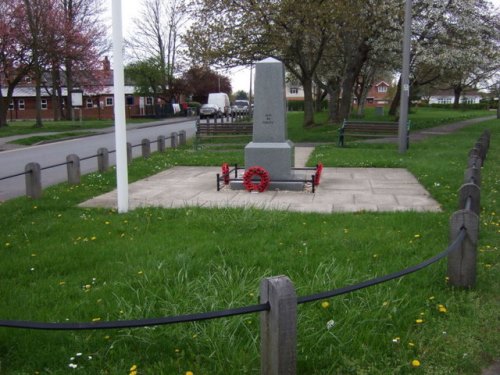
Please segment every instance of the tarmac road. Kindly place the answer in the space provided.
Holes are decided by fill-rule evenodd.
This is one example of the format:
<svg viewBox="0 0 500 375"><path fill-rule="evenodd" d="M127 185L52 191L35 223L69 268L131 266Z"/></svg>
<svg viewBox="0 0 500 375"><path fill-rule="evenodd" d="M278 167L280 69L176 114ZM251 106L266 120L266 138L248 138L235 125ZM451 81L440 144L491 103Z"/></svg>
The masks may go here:
<svg viewBox="0 0 500 375"><path fill-rule="evenodd" d="M115 150L115 139L114 128L101 129L96 135L27 147L16 148L10 147L5 143L15 138L29 137L33 135L4 138L0 140L0 149L5 149L0 154L0 201L2 201L25 194L25 175L6 179L2 178L24 172L26 164L33 162L39 163L42 168L52 165L64 163L68 154L75 154L82 158L95 155L99 148L105 147L109 150ZM149 123L127 125L127 141L135 145L140 144L142 139L146 138L151 141L156 140L159 135L170 136L172 132L186 131L187 137L191 137L195 131L195 117L187 119L171 119ZM67 175L66 165L42 170L42 188L68 180ZM88 160L81 161L81 175L98 170L96 157ZM133 157L141 156L141 147L133 147ZM110 153L110 166L115 164L114 153ZM156 151L156 143L152 143L152 151ZM170 142L166 141L166 146L170 147Z"/></svg>

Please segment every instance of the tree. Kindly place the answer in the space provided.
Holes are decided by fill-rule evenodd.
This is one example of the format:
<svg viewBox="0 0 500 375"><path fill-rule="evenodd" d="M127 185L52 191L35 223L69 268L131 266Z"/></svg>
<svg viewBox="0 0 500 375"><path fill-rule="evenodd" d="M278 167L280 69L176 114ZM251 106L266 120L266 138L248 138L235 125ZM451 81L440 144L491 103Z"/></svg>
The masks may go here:
<svg viewBox="0 0 500 375"><path fill-rule="evenodd" d="M234 94L235 100L249 100L247 92L243 90L239 90Z"/></svg>
<svg viewBox="0 0 500 375"><path fill-rule="evenodd" d="M192 96L193 100L203 103L207 102L209 93L220 92L224 92L229 95L232 92L230 80L228 77L221 75L214 71L206 67L193 67L183 74L182 80L185 82L186 92Z"/></svg>
<svg viewBox="0 0 500 375"><path fill-rule="evenodd" d="M198 16L186 36L190 57L194 63L230 67L250 64L265 57L274 57L282 61L286 67L302 84L305 97L305 111L304 126L314 125L313 96L313 80L315 72L322 58L324 48L331 36L330 27L331 16L336 12L337 5L330 1L314 0L306 2L297 0L283 1L267 0L263 1L199 0L195 12Z"/></svg>
<svg viewBox="0 0 500 375"><path fill-rule="evenodd" d="M19 42L20 34L26 33L25 22L26 17L24 6L22 0L0 0L0 69L1 73L0 80L0 127L7 126L7 115L9 104L12 100L13 93L15 88L28 73L32 67L32 60L29 48L25 45ZM4 98L1 88L2 89L5 84L7 87L7 92Z"/></svg>
<svg viewBox="0 0 500 375"><path fill-rule="evenodd" d="M60 51L59 37L55 37L61 34L61 16L53 0L24 0L27 24L27 33L22 36L23 43L28 46L31 53L33 64L32 74L35 81L36 103L36 116L35 127L42 127L41 102L41 91L44 69L49 63L49 55L48 51L55 52Z"/></svg>
<svg viewBox="0 0 500 375"><path fill-rule="evenodd" d="M171 0L167 2L160 0L143 0L143 9L140 17L134 20L136 31L131 38L127 41L127 45L131 47L132 56L135 61L156 61L156 65L158 69L158 73L162 75L160 82L158 95L166 101L170 101L175 95L175 75L178 71L178 54L180 46L180 32L187 16L186 5L184 0Z"/></svg>
<svg viewBox="0 0 500 375"><path fill-rule="evenodd" d="M463 89L464 85L470 85L475 79L469 80L465 77L480 76L479 71L485 71L496 70L494 61L498 59L490 52L496 52L499 40L498 25L498 15L493 12L490 3L484 0L469 0L457 2L453 1L437 2L429 0L419 0L414 3L413 11L411 65L411 74L410 81L413 90L420 86L446 82L456 82L448 86L459 92ZM390 114L396 114L399 105L400 87L399 83L397 92L391 105ZM485 58L481 57L486 53Z"/></svg>
<svg viewBox="0 0 500 375"><path fill-rule="evenodd" d="M148 97L153 97L155 104L159 96L166 72L161 70L163 64L156 58L153 57L146 60L129 64L125 70L125 76L134 83L135 87L134 89L136 94Z"/></svg>
<svg viewBox="0 0 500 375"><path fill-rule="evenodd" d="M54 83L53 92L59 92L58 98L62 97L59 83L61 70L64 69L67 90L70 94L76 85L82 87L97 88L105 77L99 74L101 62L101 56L110 49L105 25L101 22L102 9L102 0L58 0L58 6L61 10L64 22L63 29L63 54L53 60L52 69L54 73L52 82ZM65 114L66 119L73 119L71 95L68 95L66 106L68 110ZM62 112L62 102L60 102L61 110Z"/></svg>

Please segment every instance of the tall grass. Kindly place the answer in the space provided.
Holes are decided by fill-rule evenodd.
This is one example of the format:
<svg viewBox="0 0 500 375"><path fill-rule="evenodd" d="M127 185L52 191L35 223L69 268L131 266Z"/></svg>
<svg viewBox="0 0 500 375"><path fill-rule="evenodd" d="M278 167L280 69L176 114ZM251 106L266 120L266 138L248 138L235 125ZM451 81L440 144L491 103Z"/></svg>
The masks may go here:
<svg viewBox="0 0 500 375"><path fill-rule="evenodd" d="M88 175L79 186L60 185L46 190L42 199L36 201L20 198L0 204L0 260L3 268L0 277L0 319L33 320L54 322L134 319L201 312L257 303L259 282L263 277L284 274L290 277L300 295L323 291L399 270L433 255L448 245L448 218L456 208L456 192L462 182L468 151L485 128L492 128L492 145L482 172L482 204L477 287L471 291L456 290L446 285L446 262L441 262L408 277L325 301L300 306L298 313L298 374L457 374L475 374L500 354L499 325L498 218L499 132L497 120L451 134L413 144L407 154L399 154L394 145L353 144L345 148L318 146L309 163L321 161L327 166L408 167L443 206L443 213L398 212L394 213L319 214L241 209L208 209L192 207L177 209L143 208L122 215L107 209L78 209L77 203L114 188L114 172ZM140 374L184 374L259 373L259 335L258 314L223 319L150 328L103 331L55 332L0 329L0 374L65 374L75 371L84 374L126 374L134 364ZM132 181L175 165L219 165L223 162L242 162L242 152L195 152L188 148L174 150L132 163L129 174ZM413 359L421 362L419 368L411 367ZM439 312L438 305L444 305L446 312Z"/></svg>

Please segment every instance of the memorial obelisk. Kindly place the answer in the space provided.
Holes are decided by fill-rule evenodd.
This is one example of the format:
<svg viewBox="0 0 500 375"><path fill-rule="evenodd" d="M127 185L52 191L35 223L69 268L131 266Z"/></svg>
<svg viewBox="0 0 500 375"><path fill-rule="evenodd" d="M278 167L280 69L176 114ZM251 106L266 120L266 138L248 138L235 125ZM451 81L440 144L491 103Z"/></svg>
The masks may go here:
<svg viewBox="0 0 500 375"><path fill-rule="evenodd" d="M298 181L292 169L294 165L294 145L287 137L287 123L285 85L285 72L283 63L273 58L267 58L255 64L255 93L253 125L253 139L245 148L245 167L259 166L264 168L269 172L270 178L269 189L294 190L303 190L305 181Z"/></svg>

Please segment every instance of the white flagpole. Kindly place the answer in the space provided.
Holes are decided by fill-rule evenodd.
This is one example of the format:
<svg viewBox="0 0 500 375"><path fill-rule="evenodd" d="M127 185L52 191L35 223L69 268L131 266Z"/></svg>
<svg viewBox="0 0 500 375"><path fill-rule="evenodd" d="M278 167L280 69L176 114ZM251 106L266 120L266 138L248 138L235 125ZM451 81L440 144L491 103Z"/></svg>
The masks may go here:
<svg viewBox="0 0 500 375"><path fill-rule="evenodd" d="M121 0L112 0L112 17L114 70L113 74L114 86L114 106L115 128L116 167L117 179L117 205L119 213L124 213L128 211L128 180L126 123L125 106L124 78L123 55L122 15L121 8Z"/></svg>

